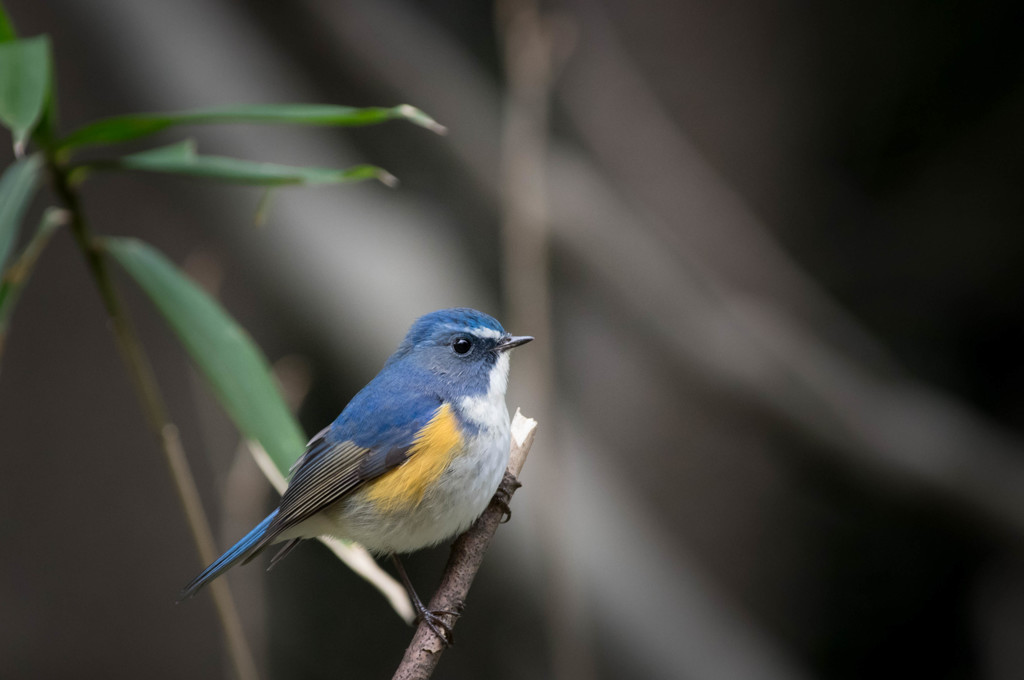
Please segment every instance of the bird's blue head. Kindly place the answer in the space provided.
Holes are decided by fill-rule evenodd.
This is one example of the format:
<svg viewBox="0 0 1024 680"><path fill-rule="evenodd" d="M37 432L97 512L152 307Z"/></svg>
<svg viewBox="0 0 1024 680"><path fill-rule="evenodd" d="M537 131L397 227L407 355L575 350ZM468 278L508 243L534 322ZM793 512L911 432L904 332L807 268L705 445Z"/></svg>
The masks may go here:
<svg viewBox="0 0 1024 680"><path fill-rule="evenodd" d="M454 308L435 311L421 317L414 322L401 345L387 363L408 362L421 369L425 369L448 384L459 387L462 394L488 392L493 386L498 387L503 396L508 370L508 350L532 340L531 336L513 336L506 332L500 323L491 316L469 308Z"/></svg>

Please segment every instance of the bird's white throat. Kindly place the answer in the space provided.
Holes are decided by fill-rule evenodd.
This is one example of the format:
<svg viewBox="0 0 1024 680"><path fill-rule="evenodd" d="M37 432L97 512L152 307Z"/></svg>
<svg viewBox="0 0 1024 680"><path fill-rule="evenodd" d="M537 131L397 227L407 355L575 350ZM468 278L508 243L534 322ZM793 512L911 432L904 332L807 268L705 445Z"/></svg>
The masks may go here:
<svg viewBox="0 0 1024 680"><path fill-rule="evenodd" d="M484 394L464 397L461 404L463 416L469 421L484 429L499 428L508 428L509 417L505 400L505 394L507 389L509 368L509 356L508 352L501 352L498 357L489 375L488 391Z"/></svg>

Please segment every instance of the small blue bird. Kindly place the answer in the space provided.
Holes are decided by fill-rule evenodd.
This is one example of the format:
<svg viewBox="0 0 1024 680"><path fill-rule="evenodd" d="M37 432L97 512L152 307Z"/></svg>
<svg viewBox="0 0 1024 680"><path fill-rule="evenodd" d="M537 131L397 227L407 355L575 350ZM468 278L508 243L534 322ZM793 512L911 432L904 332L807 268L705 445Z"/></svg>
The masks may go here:
<svg viewBox="0 0 1024 680"><path fill-rule="evenodd" d="M302 539L328 536L357 541L373 552L392 556L418 612L444 641L448 627L421 605L396 555L437 544L466 530L487 506L499 486L508 463L511 427L505 399L509 367L509 350L534 339L528 336L510 336L493 317L469 308L455 308L433 312L418 319L377 376L351 400L336 420L313 437L292 469L292 479L277 508L244 537L185 586L180 597L186 599L241 560L249 561L273 543L286 543L271 562L271 568Z"/></svg>

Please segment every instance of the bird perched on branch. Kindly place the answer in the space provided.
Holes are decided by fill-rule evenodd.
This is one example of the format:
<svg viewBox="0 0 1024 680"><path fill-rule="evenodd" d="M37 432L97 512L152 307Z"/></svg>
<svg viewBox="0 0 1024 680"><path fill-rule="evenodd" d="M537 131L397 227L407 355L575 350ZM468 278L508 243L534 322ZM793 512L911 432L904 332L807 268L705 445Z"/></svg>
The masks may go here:
<svg viewBox="0 0 1024 680"><path fill-rule="evenodd" d="M239 561L248 562L273 543L285 543L269 565L277 564L301 539L328 536L357 541L375 553L392 555L419 615L445 640L447 627L434 613L426 610L410 583L397 556L439 543L466 530L485 509L499 486L508 462L510 441L509 418L505 400L511 349L534 339L528 336L511 336L492 316L467 308L439 310L419 318L376 377L354 396L336 420L313 437L292 469L292 479L277 509L184 587L180 599L188 598Z"/></svg>

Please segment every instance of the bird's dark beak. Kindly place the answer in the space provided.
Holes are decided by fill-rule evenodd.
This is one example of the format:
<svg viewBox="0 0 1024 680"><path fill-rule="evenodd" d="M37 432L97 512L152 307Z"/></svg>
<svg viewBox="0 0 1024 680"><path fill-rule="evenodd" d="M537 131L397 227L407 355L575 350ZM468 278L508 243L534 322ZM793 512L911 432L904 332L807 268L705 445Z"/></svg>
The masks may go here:
<svg viewBox="0 0 1024 680"><path fill-rule="evenodd" d="M533 336L516 336L504 335L499 341L494 350L501 353L534 340Z"/></svg>

